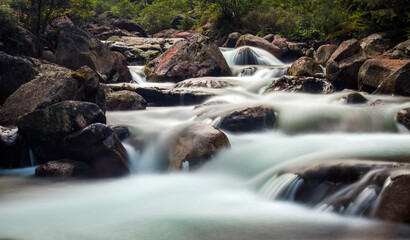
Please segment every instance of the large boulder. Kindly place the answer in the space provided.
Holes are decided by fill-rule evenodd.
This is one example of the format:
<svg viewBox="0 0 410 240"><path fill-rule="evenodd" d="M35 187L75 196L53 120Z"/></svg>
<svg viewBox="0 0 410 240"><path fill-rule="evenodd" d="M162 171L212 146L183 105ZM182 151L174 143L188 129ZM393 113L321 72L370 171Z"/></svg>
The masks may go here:
<svg viewBox="0 0 410 240"><path fill-rule="evenodd" d="M251 46L260 48L265 50L272 54L274 56L278 58L282 56L282 51L280 48L264 39L250 34L245 34L240 37L237 42L235 47L247 46Z"/></svg>
<svg viewBox="0 0 410 240"><path fill-rule="evenodd" d="M74 70L86 65L98 73L101 77L101 82L110 82L114 81L119 82L129 82L131 79L131 75L129 71L124 71L127 65L123 62L117 62L115 56L108 47L93 35L74 26L69 24L56 25L59 31L58 38L58 44L55 55L58 64L68 68Z"/></svg>
<svg viewBox="0 0 410 240"><path fill-rule="evenodd" d="M95 123L65 138L64 142L70 159L83 162L90 166L91 176L99 178L120 176L129 173L129 168L126 151L120 140L111 128L101 123Z"/></svg>
<svg viewBox="0 0 410 240"><path fill-rule="evenodd" d="M286 54L289 50L287 42L287 39L276 36L272 42L273 45L275 45L280 48L283 54Z"/></svg>
<svg viewBox="0 0 410 240"><path fill-rule="evenodd" d="M234 32L229 34L227 39L225 43L222 46L222 47L233 48L235 47L237 42L242 35L241 34L237 32Z"/></svg>
<svg viewBox="0 0 410 240"><path fill-rule="evenodd" d="M410 62L408 62L402 67L388 76L378 87L374 93L377 94L393 94L397 95L410 96Z"/></svg>
<svg viewBox="0 0 410 240"><path fill-rule="evenodd" d="M130 19L125 18L121 18L116 20L115 20L113 24L114 27L125 30L132 33L135 32L139 33L142 37L147 37L147 35L143 27L134 21Z"/></svg>
<svg viewBox="0 0 410 240"><path fill-rule="evenodd" d="M272 108L261 106L254 107L249 107L233 111L222 117L218 125L219 128L226 131L238 133L239 132L250 132L261 131L273 128L276 120L275 114Z"/></svg>
<svg viewBox="0 0 410 240"><path fill-rule="evenodd" d="M42 50L40 40L33 34L27 30L19 26L11 24L0 24L0 42L3 44L0 44L0 50L12 55L21 56L21 55L33 57L37 58L40 57Z"/></svg>
<svg viewBox="0 0 410 240"><path fill-rule="evenodd" d="M113 111L128 110L141 110L146 108L147 104L147 103L143 97L133 91L123 90L124 91L120 91L109 93L108 93L106 97L107 103L107 110Z"/></svg>
<svg viewBox="0 0 410 240"><path fill-rule="evenodd" d="M42 177L57 177L61 178L78 177L88 177L90 174L90 168L85 163L77 161L66 159L51 161L44 164L40 166L35 169L35 176Z"/></svg>
<svg viewBox="0 0 410 240"><path fill-rule="evenodd" d="M357 81L358 77L358 73L361 66L367 59L366 55L356 39L352 39L343 42L336 50L332 55L328 61L326 67L326 72L328 80L332 83L336 90L342 90L346 88L351 89L358 89L358 83Z"/></svg>
<svg viewBox="0 0 410 240"><path fill-rule="evenodd" d="M215 43L214 43L208 38L202 38L192 40L179 42L166 51L166 52L149 63L148 66L152 73L149 81L169 81L178 82L190 78L209 76L231 76L231 71L225 59Z"/></svg>
<svg viewBox="0 0 410 240"><path fill-rule="evenodd" d="M36 72L32 63L27 59L18 57L14 57L3 52L0 52L0 107L5 101L5 100L23 84L28 82L35 78Z"/></svg>
<svg viewBox="0 0 410 240"><path fill-rule="evenodd" d="M30 165L29 164L29 153L28 148L24 142L21 136L18 132L17 128L9 128L0 126L0 168L16 168Z"/></svg>
<svg viewBox="0 0 410 240"><path fill-rule="evenodd" d="M230 147L230 143L226 135L217 128L207 124L197 123L180 130L173 135L169 141L168 146L168 162L169 160L168 170L174 171L182 169L183 163L188 162L191 169L199 166L207 161L220 150Z"/></svg>
<svg viewBox="0 0 410 240"><path fill-rule="evenodd" d="M22 115L48 106L62 101L69 100L89 101L98 104L103 111L105 111L105 94L100 85L98 76L90 68L86 67L81 68L77 72L73 72L68 69L36 59L31 59L36 69L39 73L35 79L23 85L8 98L0 110L0 124L5 125L14 125L18 117Z"/></svg>
<svg viewBox="0 0 410 240"><path fill-rule="evenodd" d="M326 65L327 62L338 47L337 45L327 44L325 45L320 46L314 54L314 60L319 64Z"/></svg>
<svg viewBox="0 0 410 240"><path fill-rule="evenodd" d="M370 58L374 58L382 54L387 50L394 46L392 42L386 33L376 33L371 35L370 35L362 40L361 44L360 44L366 55Z"/></svg>
<svg viewBox="0 0 410 240"><path fill-rule="evenodd" d="M386 59L381 59L377 58L375 59L369 59L363 64L359 70L358 77L358 85L360 91L365 91L371 93L376 90L381 83L391 74L401 68L406 64L410 62L406 60Z"/></svg>
<svg viewBox="0 0 410 240"><path fill-rule="evenodd" d="M312 58L306 57L301 57L292 64L288 71L288 75L297 76L309 76L313 77L314 75L318 73L322 73L322 70L318 63L315 62Z"/></svg>
<svg viewBox="0 0 410 240"><path fill-rule="evenodd" d="M63 139L74 132L82 129L93 123L105 123L106 119L104 114L100 108L94 103L74 101L64 101L59 103L54 104L43 109L39 109L24 115L19 118L17 124L20 132L25 138L40 162L44 162L52 160L64 158L64 146L62 142Z"/></svg>
<svg viewBox="0 0 410 240"><path fill-rule="evenodd" d="M332 93L336 90L331 83L326 80L322 78L309 77L291 76L285 76L273 81L267 88L264 93L266 93L278 91L295 92L310 93L314 94L327 93Z"/></svg>
<svg viewBox="0 0 410 240"><path fill-rule="evenodd" d="M388 51L389 52L384 53L381 57L385 58L396 59L410 60L410 39L408 39L408 40L398 44L393 48Z"/></svg>

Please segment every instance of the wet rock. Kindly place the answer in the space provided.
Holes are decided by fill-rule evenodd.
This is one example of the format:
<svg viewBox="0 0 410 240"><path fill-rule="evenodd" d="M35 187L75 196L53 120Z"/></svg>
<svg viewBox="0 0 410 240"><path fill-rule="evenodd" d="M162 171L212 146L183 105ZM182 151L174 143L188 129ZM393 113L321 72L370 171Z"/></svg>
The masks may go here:
<svg viewBox="0 0 410 240"><path fill-rule="evenodd" d="M134 21L130 19L125 18L121 18L114 21L113 26L127 31L132 33L133 32L137 32L141 34L143 38L144 37L147 37L147 35L143 27Z"/></svg>
<svg viewBox="0 0 410 240"><path fill-rule="evenodd" d="M112 177L120 176L129 173L129 167L128 165L126 151L121 142L113 130L109 127L100 123L95 123L73 134L66 137L64 141L66 145L65 145L68 151L69 158L74 160L83 162L90 166L91 176L99 178Z"/></svg>
<svg viewBox="0 0 410 240"><path fill-rule="evenodd" d="M284 38L278 37L274 37L276 38L272 41L272 45L273 44L280 48L283 54L283 55L287 55L286 54L289 50L287 43L287 40Z"/></svg>
<svg viewBox="0 0 410 240"><path fill-rule="evenodd" d="M204 77L200 78L194 78L185 80L175 84L174 89L183 88L215 88L215 89L232 87L239 86L233 80L229 79L217 78L207 77Z"/></svg>
<svg viewBox="0 0 410 240"><path fill-rule="evenodd" d="M228 39L226 41L222 46L222 47L233 48L235 47L237 42L242 35L241 34L237 32L233 32L228 35Z"/></svg>
<svg viewBox="0 0 410 240"><path fill-rule="evenodd" d="M109 86L116 91L123 90L128 90L133 91L142 96L147 102L149 106L173 106L194 105L199 104L203 102L209 98L213 96L213 94L199 91L195 90L181 89L171 89L155 87L137 87L135 88L125 84L120 86Z"/></svg>
<svg viewBox="0 0 410 240"><path fill-rule="evenodd" d="M346 101L345 99L346 104L362 104L367 103L368 100L359 93L351 93L346 96Z"/></svg>
<svg viewBox="0 0 410 240"><path fill-rule="evenodd" d="M237 53L234 58L234 64L237 65L270 65L269 63L260 58L258 54L250 48L248 47L242 47Z"/></svg>
<svg viewBox="0 0 410 240"><path fill-rule="evenodd" d="M356 39L352 39L343 42L336 50L332 55L328 61L326 67L326 72L328 79L333 85L337 90L342 90L346 88L351 89L358 89L358 83L357 81L358 77L358 73L361 66L367 59L366 55Z"/></svg>
<svg viewBox="0 0 410 240"><path fill-rule="evenodd" d="M120 140L121 141L125 140L126 139L130 136L130 132L128 127L127 126L117 125L108 125L114 132Z"/></svg>
<svg viewBox="0 0 410 240"><path fill-rule="evenodd" d="M61 178L76 177L88 177L90 173L90 169L85 163L71 160L67 159L63 159L61 160L51 161L36 168L35 171L35 176L40 177L57 177Z"/></svg>
<svg viewBox="0 0 410 240"><path fill-rule="evenodd" d="M386 33L375 33L363 39L360 45L366 54L368 58L374 58L384 53L385 51L394 46L393 44Z"/></svg>
<svg viewBox="0 0 410 240"><path fill-rule="evenodd" d="M250 107L243 109L236 110L222 117L218 125L219 128L226 131L238 133L239 132L253 132L266 130L274 127L276 118L274 112L272 108L260 106Z"/></svg>
<svg viewBox="0 0 410 240"><path fill-rule="evenodd" d="M330 59L331 55L335 52L338 47L337 45L327 44L325 45L323 45L318 48L314 55L314 60L319 64L326 65L327 61Z"/></svg>
<svg viewBox="0 0 410 240"><path fill-rule="evenodd" d="M265 50L272 54L274 56L278 58L282 56L282 51L280 48L264 39L250 34L245 34L247 35L242 35L238 40L235 47L247 46L251 46L260 48Z"/></svg>
<svg viewBox="0 0 410 240"><path fill-rule="evenodd" d="M406 96L410 96L410 84L409 80L410 78L410 62L409 62L399 69L388 76L378 87L374 93L375 94L394 94Z"/></svg>
<svg viewBox="0 0 410 240"><path fill-rule="evenodd" d="M311 93L315 94L324 93L333 93L335 90L332 84L325 79L310 77L289 76L285 76L273 81L267 88L264 93L279 91L296 92Z"/></svg>
<svg viewBox="0 0 410 240"><path fill-rule="evenodd" d="M123 91L119 91L107 94L106 98L107 102L107 110L113 111L130 110L141 110L146 108L147 104L147 103L143 97L136 93L131 91L125 90Z"/></svg>
<svg viewBox="0 0 410 240"><path fill-rule="evenodd" d="M309 76L313 77L317 73L322 73L322 71L319 65L312 58L306 57L301 57L293 63L288 71L288 75L297 76Z"/></svg>
<svg viewBox="0 0 410 240"><path fill-rule="evenodd" d="M208 76L230 76L231 72L229 67L222 54L215 43L211 42L210 38L201 38L199 39L179 42L166 51L166 52L149 63L148 66L152 74L150 76L150 81L169 81L178 82L187 79Z"/></svg>
<svg viewBox="0 0 410 240"><path fill-rule="evenodd" d="M8 24L2 24L0 27L0 42L2 43L0 46L0 51L3 51L11 55L20 56L25 55L23 56L28 56L38 58L41 54L42 50L40 40L33 34L27 30L19 26Z"/></svg>
<svg viewBox="0 0 410 240"><path fill-rule="evenodd" d="M105 111L105 95L98 83L98 76L92 70L87 67L81 68L76 72L72 72L68 69L57 65L48 63L41 60L31 59L36 70L39 74L31 81L23 85L8 98L0 110L0 124L5 125L14 125L18 117L22 115L51 105L66 100L76 100L93 102L97 104Z"/></svg>
<svg viewBox="0 0 410 240"><path fill-rule="evenodd" d="M188 162L191 169L199 166L203 164L207 161L220 150L230 147L230 143L225 134L218 129L208 124L197 123L182 129L176 133L171 138L168 145L168 157L169 163L168 170L174 171L182 169L183 162Z"/></svg>
<svg viewBox="0 0 410 240"><path fill-rule="evenodd" d="M64 158L64 148L62 141L65 137L74 132L80 130L93 123L105 123L106 121L105 115L97 105L92 103L75 101L64 101L45 108L33 111L20 117L17 123L20 132L27 141L40 162L50 161L56 159Z"/></svg>
<svg viewBox="0 0 410 240"><path fill-rule="evenodd" d="M410 108L407 108L402 110L397 113L396 118L398 123L404 126L409 130L410 130Z"/></svg>
<svg viewBox="0 0 410 240"><path fill-rule="evenodd" d="M370 93L374 92L383 81L390 75L394 72L401 68L406 64L410 62L406 60L384 59L369 59L362 65L359 71L358 76L359 91L365 91Z"/></svg>
<svg viewBox="0 0 410 240"><path fill-rule="evenodd" d="M160 38L151 38L129 37L113 37L108 39L106 43L112 51L117 51L122 53L126 58L128 62L138 65L144 65L157 57L174 45L177 42L183 40L182 38L166 38L168 39Z"/></svg>
<svg viewBox="0 0 410 240"><path fill-rule="evenodd" d="M0 106L4 103L6 99L22 85L34 79L35 75L37 74L32 63L27 59L18 57L14 57L3 52L0 52Z"/></svg>
<svg viewBox="0 0 410 240"><path fill-rule="evenodd" d="M120 53L113 50L112 55L114 61L113 68L117 72L112 76L111 83L123 82L124 80L126 81L130 81L132 80L132 76L129 70L127 61L125 57Z"/></svg>
<svg viewBox="0 0 410 240"><path fill-rule="evenodd" d="M126 143L132 146L133 148L141 153L145 151L149 145L150 145L157 142L159 137L159 134L157 133L142 133L144 134L135 135L131 137L126 140Z"/></svg>
<svg viewBox="0 0 410 240"><path fill-rule="evenodd" d="M29 154L28 149L21 136L17 131L17 128L9 128L0 126L0 168L16 168L30 165L29 164Z"/></svg>
<svg viewBox="0 0 410 240"><path fill-rule="evenodd" d="M116 74L120 75L114 79L115 81L128 82L132 79L129 71L122 71L127 66L122 63L117 63L115 57L108 47L93 35L74 26L65 24L58 28L58 44L55 55L56 55L56 61L58 64L68 68L74 70L86 65L100 74L102 82L111 82Z"/></svg>

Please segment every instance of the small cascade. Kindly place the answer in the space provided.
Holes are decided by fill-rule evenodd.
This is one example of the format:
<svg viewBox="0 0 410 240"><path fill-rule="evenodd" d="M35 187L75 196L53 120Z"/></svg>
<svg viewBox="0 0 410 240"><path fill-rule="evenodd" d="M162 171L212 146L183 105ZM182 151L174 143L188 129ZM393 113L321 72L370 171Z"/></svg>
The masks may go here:
<svg viewBox="0 0 410 240"><path fill-rule="evenodd" d="M239 76L243 77L246 76L250 76L254 75L254 74L257 70L257 68L255 67L249 67L244 69L240 72Z"/></svg>
<svg viewBox="0 0 410 240"><path fill-rule="evenodd" d="M262 187L259 192L261 196L267 199L272 200L286 200L293 201L295 197L296 192L301 185L303 184L303 180L295 174L287 173L277 177L276 176L267 181Z"/></svg>
<svg viewBox="0 0 410 240"><path fill-rule="evenodd" d="M137 166L139 157L140 159L140 154L134 147L127 143L124 142L122 143L126 151L129 165L130 169L132 173L136 173L137 171Z"/></svg>
<svg viewBox="0 0 410 240"><path fill-rule="evenodd" d="M132 77L132 82L140 84L146 82L146 76L144 70L144 66L128 66L129 69Z"/></svg>
<svg viewBox="0 0 410 240"><path fill-rule="evenodd" d="M356 198L353 202L350 203L346 209L343 214L346 215L357 216L361 216L372 204L376 200L377 196L375 189L371 187L366 187Z"/></svg>
<svg viewBox="0 0 410 240"><path fill-rule="evenodd" d="M238 65L233 65L235 66L231 66L232 75L236 77L252 77L252 79L263 79L278 78L286 74L290 66L286 65L275 66L259 65L250 65L246 66Z"/></svg>
<svg viewBox="0 0 410 240"><path fill-rule="evenodd" d="M241 47L234 49L221 49L224 56L229 66L238 65L283 65L283 63L274 56L268 52L262 49L248 46L243 46L245 47Z"/></svg>
<svg viewBox="0 0 410 240"><path fill-rule="evenodd" d="M30 147L29 150L29 154L30 166L36 166L37 164L36 156L35 155L32 149Z"/></svg>

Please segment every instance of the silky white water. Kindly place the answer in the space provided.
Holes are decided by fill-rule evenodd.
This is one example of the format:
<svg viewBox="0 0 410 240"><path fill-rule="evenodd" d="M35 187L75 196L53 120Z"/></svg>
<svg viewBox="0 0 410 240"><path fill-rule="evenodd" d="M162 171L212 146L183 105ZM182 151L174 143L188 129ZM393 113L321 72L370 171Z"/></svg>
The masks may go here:
<svg viewBox="0 0 410 240"><path fill-rule="evenodd" d="M239 86L226 89L195 89L215 94L208 102L223 102L199 107L190 106L154 108L150 107L143 111L107 112L107 121L111 124L123 124L129 126L133 135L152 134L159 136L150 142L144 152L140 152L128 141L124 142L133 174L118 179L102 180L79 180L63 181L33 178L34 168L11 170L0 170L0 239L159 239L236 239L406 239L410 234L409 226L375 221L358 216L361 206L374 199L372 189L366 189L358 196L343 216L324 205L311 208L291 202L300 181L296 175L288 174L277 177L279 171L295 166L309 165L346 159L363 159L399 161L410 158L410 136L406 130L395 122L396 112L410 106L409 98L365 95L369 102L382 100L385 105L346 105L344 99L348 93L338 93L326 95L316 95L289 93L262 94L264 88L276 79L274 75L287 67L273 66L257 67L255 71L246 76L231 77ZM170 173L159 172L157 165L161 147L175 128L191 123L200 122L217 125L221 116L234 110L257 105L263 105L273 108L277 117L276 127L262 132L235 134L226 132L232 148L221 151L202 167L192 172ZM156 85L136 79L137 85ZM261 77L257 72L262 69L270 73ZM250 67L231 65L232 70ZM165 83L160 86L170 87L173 85ZM141 68L136 68L135 72L141 72Z"/></svg>

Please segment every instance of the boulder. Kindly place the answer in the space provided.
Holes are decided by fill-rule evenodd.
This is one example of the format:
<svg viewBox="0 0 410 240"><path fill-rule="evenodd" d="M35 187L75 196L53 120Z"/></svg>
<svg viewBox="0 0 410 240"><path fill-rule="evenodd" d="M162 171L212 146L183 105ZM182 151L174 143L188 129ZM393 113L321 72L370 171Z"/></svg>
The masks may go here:
<svg viewBox="0 0 410 240"><path fill-rule="evenodd" d="M167 29L163 30L153 35L153 38L170 38L170 36L176 33L182 32L181 30L173 29Z"/></svg>
<svg viewBox="0 0 410 240"><path fill-rule="evenodd" d="M129 85L124 84L119 86L110 86L110 88L116 91L124 90L128 90L133 91L142 96L147 102L149 106L171 106L194 105L199 104L203 102L213 96L211 93L202 92L197 90L181 89L177 88L173 89L162 88L156 87L132 87Z"/></svg>
<svg viewBox="0 0 410 240"><path fill-rule="evenodd" d="M355 92L357 93L351 93L346 96L345 103L348 104L363 104L368 102L368 100L359 93Z"/></svg>
<svg viewBox="0 0 410 240"><path fill-rule="evenodd" d="M83 162L90 166L90 172L92 177L102 178L107 177L114 177L123 175L129 172L129 168L126 151L121 142L113 130L109 127L100 123L95 123L73 134L66 137L64 141L70 159Z"/></svg>
<svg viewBox="0 0 410 240"><path fill-rule="evenodd" d="M278 91L295 92L310 93L314 94L327 93L332 93L336 90L331 83L326 80L322 78L309 77L291 76L285 76L273 81L267 88L264 93L266 93Z"/></svg>
<svg viewBox="0 0 410 240"><path fill-rule="evenodd" d="M28 56L38 58L41 54L42 50L40 40L33 34L27 30L19 26L14 25L10 24L1 24L0 29L0 42L3 44L0 44L0 51L3 51L11 55L20 56Z"/></svg>
<svg viewBox="0 0 410 240"><path fill-rule="evenodd" d="M43 109L39 109L19 117L17 124L20 132L27 141L40 162L44 162L57 159L64 158L64 147L62 140L67 136L76 131L80 130L93 123L105 123L106 119L104 114L96 104L87 102L71 101L65 101L54 104Z"/></svg>
<svg viewBox="0 0 410 240"><path fill-rule="evenodd" d="M223 88L234 87L239 86L233 80L229 79L217 78L207 77L204 77L200 78L194 78L185 80L178 83L174 85L174 89L183 88L211 88L218 89Z"/></svg>
<svg viewBox="0 0 410 240"><path fill-rule="evenodd" d="M186 41L180 41L169 49L163 54L152 61L148 64L148 68L151 70L150 81L167 81L178 82L190 78L194 78L208 76L231 76L231 71L225 59L215 43L211 42L210 38L199 38L201 39Z"/></svg>
<svg viewBox="0 0 410 240"><path fill-rule="evenodd" d="M106 99L107 106L107 110L111 111L132 110L142 110L146 108L147 104L147 103L143 97L136 93L132 91L125 90L123 91L119 91L107 94Z"/></svg>
<svg viewBox="0 0 410 240"><path fill-rule="evenodd" d="M273 45L275 45L280 48L283 54L285 55L289 50L287 43L287 40L284 38L283 38L276 36L272 42Z"/></svg>
<svg viewBox="0 0 410 240"><path fill-rule="evenodd" d="M398 112L396 116L396 119L398 123L404 126L409 130L410 130L410 108L406 108Z"/></svg>
<svg viewBox="0 0 410 240"><path fill-rule="evenodd" d="M375 94L392 94L406 96L410 96L410 62L408 62L402 67L388 76L378 87L374 93Z"/></svg>
<svg viewBox="0 0 410 240"><path fill-rule="evenodd" d="M18 117L22 115L48 106L66 100L73 100L94 102L99 105L102 110L105 111L105 94L98 82L98 76L90 68L85 67L76 72L72 72L65 68L39 60L31 59L38 74L35 79L23 85L8 98L0 110L0 124L5 125L14 125Z"/></svg>
<svg viewBox="0 0 410 240"><path fill-rule="evenodd" d="M245 34L247 35L242 35L238 40L235 47L247 46L251 46L260 48L265 50L272 54L274 56L278 58L282 56L282 51L280 48L264 39L250 34Z"/></svg>
<svg viewBox="0 0 410 240"><path fill-rule="evenodd" d="M181 38L189 40L197 40L205 37L205 36L192 30L188 30L188 31L181 32L177 32L168 36L171 38Z"/></svg>
<svg viewBox="0 0 410 240"><path fill-rule="evenodd" d="M101 26L89 28L87 30L101 40L106 40L114 36L119 36L138 37L142 37L142 35L141 34L137 32L134 34L127 31L107 25L103 25Z"/></svg>
<svg viewBox="0 0 410 240"><path fill-rule="evenodd" d="M352 39L342 42L342 43L331 56L326 65L326 72L328 80L332 83L336 90L351 89L358 89L358 73L361 66L367 59L366 55L356 39Z"/></svg>
<svg viewBox="0 0 410 240"><path fill-rule="evenodd" d="M310 48L308 44L303 42L291 42L287 41L286 43L288 48L288 51L284 54L283 58L291 60L292 59L297 59L301 57L306 55L306 51Z"/></svg>
<svg viewBox="0 0 410 240"><path fill-rule="evenodd" d="M123 82L124 80L129 81L133 80L132 79L132 76L130 71L128 67L128 64L126 59L121 53L114 51L112 53L113 61L114 59L113 69L115 69L116 73L112 76L111 83ZM125 78L123 77L126 76Z"/></svg>
<svg viewBox="0 0 410 240"><path fill-rule="evenodd" d="M29 156L29 151L20 134L18 133L17 128L9 128L0 126L0 168L16 168L30 165Z"/></svg>
<svg viewBox="0 0 410 240"><path fill-rule="evenodd" d="M320 46L314 54L314 59L318 64L325 65L332 55L336 50L338 47L337 45L328 44Z"/></svg>
<svg viewBox="0 0 410 240"><path fill-rule="evenodd" d="M408 39L408 40L398 44L392 49L380 56L384 58L395 59L410 60L410 39Z"/></svg>
<svg viewBox="0 0 410 240"><path fill-rule="evenodd" d="M220 150L230 147L230 143L226 135L214 126L200 123L196 123L177 131L171 138L168 143L168 162L169 160L168 170L174 171L182 169L183 162L188 162L191 169L201 165L207 161Z"/></svg>
<svg viewBox="0 0 410 240"><path fill-rule="evenodd" d="M37 74L32 63L27 59L18 57L14 57L3 52L0 52L0 107L4 103L6 99L22 85L34 79L35 75Z"/></svg>
<svg viewBox="0 0 410 240"><path fill-rule="evenodd" d="M58 44L55 55L56 57L56 62L60 65L68 68L74 70L86 65L98 73L101 77L101 81L106 83L114 81L119 82L127 82L131 81L131 75L129 71L124 71L127 64L124 62L115 62L117 60L109 48L93 35L74 26L67 24L59 25Z"/></svg>
<svg viewBox="0 0 410 240"><path fill-rule="evenodd" d="M227 114L221 118L220 122L218 123L218 127L223 130L236 133L243 132L251 132L262 131L267 129L271 129L274 127L276 119L274 111L270 107L258 106L253 107L249 107L242 109L236 110Z"/></svg>
<svg viewBox="0 0 410 240"><path fill-rule="evenodd" d="M67 159L63 159L61 160L51 161L44 164L40 166L35 169L35 176L40 177L57 177L61 178L76 177L88 177L90 173L90 169L85 163L71 160Z"/></svg>
<svg viewBox="0 0 410 240"><path fill-rule="evenodd" d="M222 46L222 47L233 48L235 47L237 42L242 35L241 34L237 32L234 32L229 34L227 39L225 43Z"/></svg>
<svg viewBox="0 0 410 240"><path fill-rule="evenodd" d="M374 58L382 54L387 50L394 46L392 42L389 38L387 34L383 33L374 33L363 39L360 45L364 51L368 58Z"/></svg>
<svg viewBox="0 0 410 240"><path fill-rule="evenodd" d="M183 15L178 15L172 20L171 25L173 29L179 29L179 25L181 25L181 21L185 18Z"/></svg>
<svg viewBox="0 0 410 240"><path fill-rule="evenodd" d="M132 33L133 32L138 32L143 37L147 37L147 35L143 27L134 21L130 19L125 18L121 18L116 20L115 20L113 24L114 27L125 30Z"/></svg>
<svg viewBox="0 0 410 240"><path fill-rule="evenodd" d="M40 57L40 59L46 60L47 61L51 63L56 63L56 60L55 55L52 51L48 50L44 50L46 51L43 51Z"/></svg>
<svg viewBox="0 0 410 240"><path fill-rule="evenodd" d="M315 62L312 58L306 57L301 57L292 64L288 71L288 75L297 76L309 76L313 77L317 73L322 73L322 69L320 68L319 64Z"/></svg>
<svg viewBox="0 0 410 240"><path fill-rule="evenodd" d="M114 132L120 140L121 141L125 140L126 139L130 136L130 132L128 127L127 126L117 125L108 125Z"/></svg>
<svg viewBox="0 0 410 240"><path fill-rule="evenodd" d="M263 38L264 40L268 40L267 41L272 43L274 41L275 37L275 35L273 34L267 34L269 35L265 35Z"/></svg>
<svg viewBox="0 0 410 240"><path fill-rule="evenodd" d="M401 68L406 64L410 62L406 60L386 59L381 59L375 58L377 59L369 59L363 64L359 70L358 77L358 85L360 91L365 91L370 93L374 92L383 81L386 80L389 75Z"/></svg>

